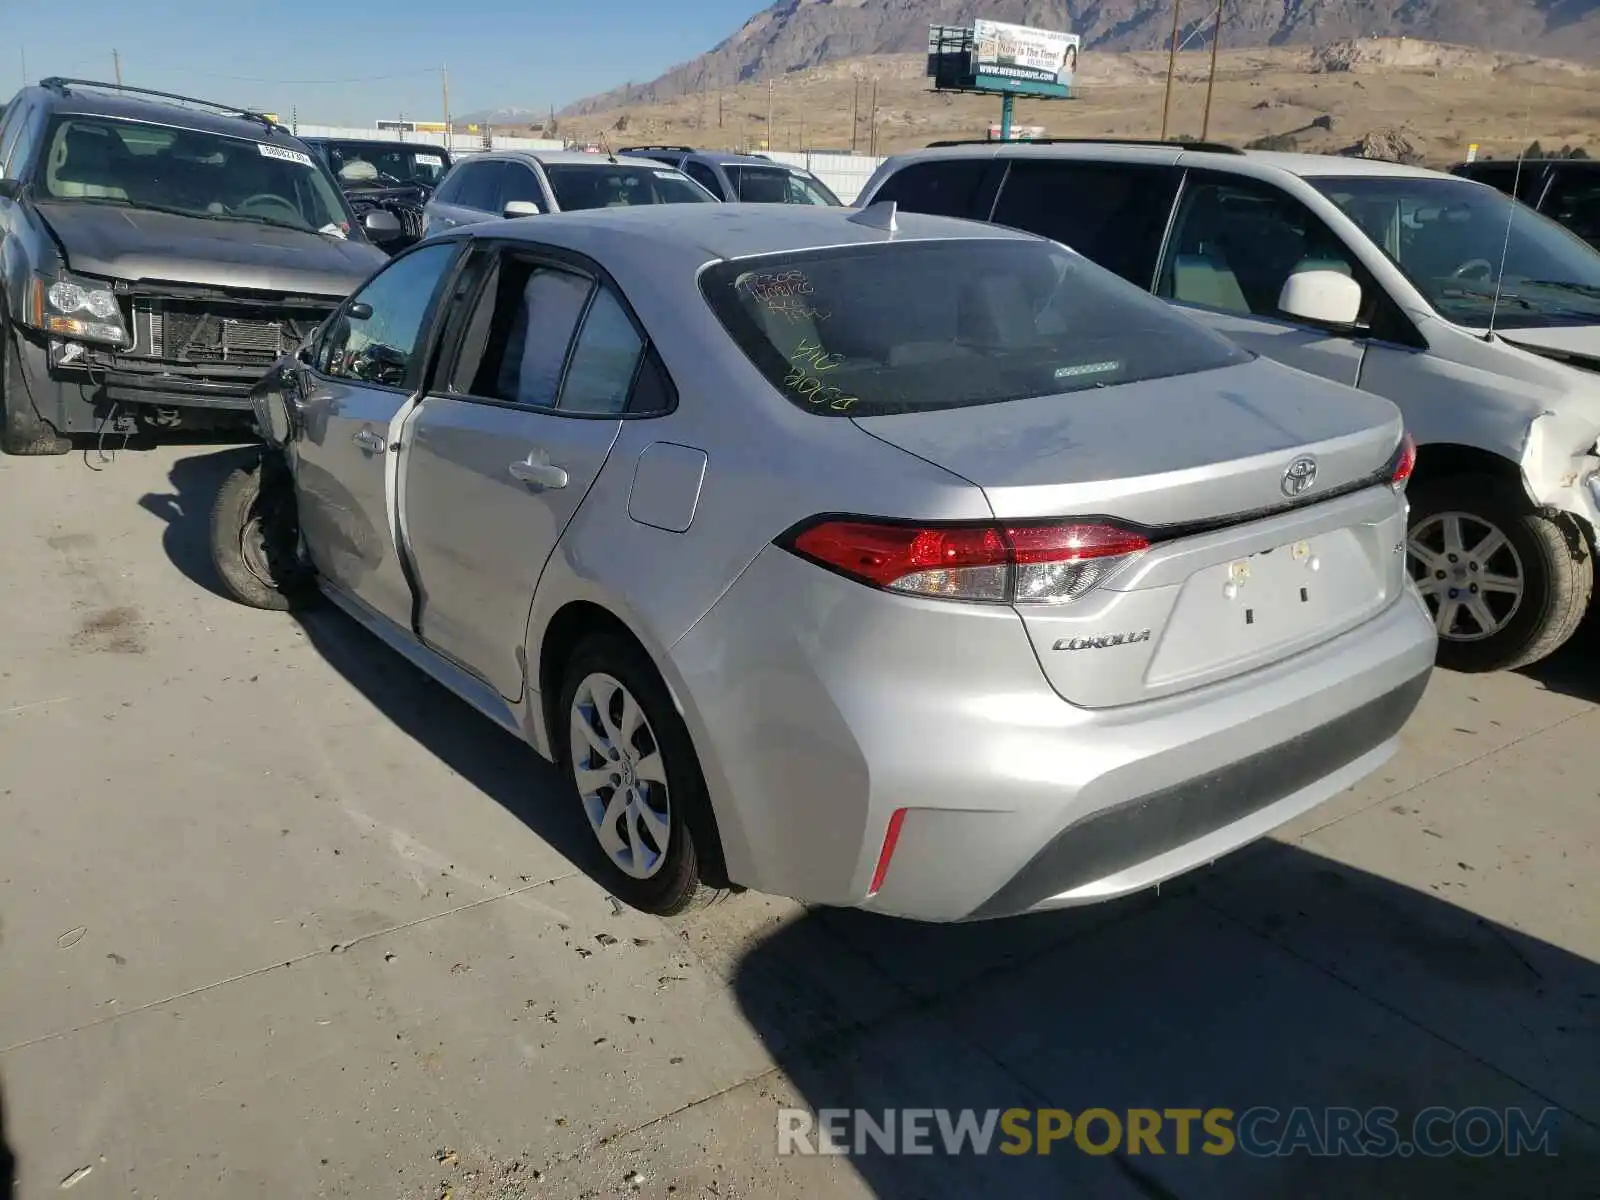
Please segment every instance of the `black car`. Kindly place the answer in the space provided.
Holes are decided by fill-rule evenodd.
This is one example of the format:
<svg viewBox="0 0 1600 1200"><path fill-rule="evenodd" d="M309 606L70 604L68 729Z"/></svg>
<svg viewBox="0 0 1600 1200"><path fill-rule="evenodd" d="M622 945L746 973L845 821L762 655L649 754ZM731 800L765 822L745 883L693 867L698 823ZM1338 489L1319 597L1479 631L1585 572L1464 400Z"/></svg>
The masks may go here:
<svg viewBox="0 0 1600 1200"><path fill-rule="evenodd" d="M377 208L393 214L401 223L403 235L384 245L391 255L422 238L424 226L423 207L452 164L452 157L444 147L388 140L309 137L302 139L322 159L336 179L358 218Z"/></svg>
<svg viewBox="0 0 1600 1200"><path fill-rule="evenodd" d="M1591 245L1600 250L1600 160L1559 158L1555 159L1529 159L1519 160L1482 160L1459 164L1451 169L1454 174L1488 184L1519 200L1569 229Z"/></svg>
<svg viewBox="0 0 1600 1200"><path fill-rule="evenodd" d="M374 210L358 221L324 165L270 117L180 96L88 81L51 78L19 92L6 107L0 135L0 447L12 455L65 453L71 434L248 425L251 388L264 369L293 348L388 258L373 242L402 233L393 215Z"/></svg>

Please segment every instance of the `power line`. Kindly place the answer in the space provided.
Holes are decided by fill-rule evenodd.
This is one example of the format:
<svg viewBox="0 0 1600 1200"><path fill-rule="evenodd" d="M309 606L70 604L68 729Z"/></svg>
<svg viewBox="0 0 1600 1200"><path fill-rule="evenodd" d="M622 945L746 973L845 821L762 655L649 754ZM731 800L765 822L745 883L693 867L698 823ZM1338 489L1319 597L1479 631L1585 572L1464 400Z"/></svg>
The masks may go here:
<svg viewBox="0 0 1600 1200"><path fill-rule="evenodd" d="M185 74L224 81L301 86L335 85L419 78L439 74L442 68L428 68L398 73L336 79L285 79L274 77L253 77L221 74L194 70L189 68L160 68L155 74Z"/></svg>

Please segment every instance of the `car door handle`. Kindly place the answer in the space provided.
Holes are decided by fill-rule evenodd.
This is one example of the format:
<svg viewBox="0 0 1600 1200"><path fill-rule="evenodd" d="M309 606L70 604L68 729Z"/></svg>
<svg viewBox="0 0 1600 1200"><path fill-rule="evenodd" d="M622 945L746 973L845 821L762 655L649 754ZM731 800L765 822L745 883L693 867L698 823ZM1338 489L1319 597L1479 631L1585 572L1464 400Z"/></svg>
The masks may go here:
<svg viewBox="0 0 1600 1200"><path fill-rule="evenodd" d="M512 477L523 483L547 489L558 489L565 488L569 481L568 473L563 469L550 463L537 461L530 455L529 459L510 464L508 470Z"/></svg>
<svg viewBox="0 0 1600 1200"><path fill-rule="evenodd" d="M360 447L375 454L384 452L387 445L386 439L370 430L363 429L355 434L352 440Z"/></svg>

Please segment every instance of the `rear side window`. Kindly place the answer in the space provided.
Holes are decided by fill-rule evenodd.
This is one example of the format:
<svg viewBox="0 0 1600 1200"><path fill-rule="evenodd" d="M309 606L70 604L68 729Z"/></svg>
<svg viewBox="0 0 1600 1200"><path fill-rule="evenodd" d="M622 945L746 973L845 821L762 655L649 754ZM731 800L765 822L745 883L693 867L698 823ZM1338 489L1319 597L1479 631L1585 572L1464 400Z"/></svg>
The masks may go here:
<svg viewBox="0 0 1600 1200"><path fill-rule="evenodd" d="M1089 389L1209 370L1250 360L1248 353L1078 255L1035 239L967 238L947 240L873 244L725 262L704 272L701 288L725 328L772 385L797 407L828 416L862 416L914 412L1056 395Z"/></svg>
<svg viewBox="0 0 1600 1200"><path fill-rule="evenodd" d="M1545 201L1544 213L1592 244L1600 245L1600 171L1585 171L1566 174L1558 177Z"/></svg>
<svg viewBox="0 0 1600 1200"><path fill-rule="evenodd" d="M991 220L1063 243L1125 279L1147 289L1152 286L1162 241L1179 185L1178 171L1164 167L1051 161L1014 161L1010 166Z"/></svg>
<svg viewBox="0 0 1600 1200"><path fill-rule="evenodd" d="M950 217L968 218L985 216L974 211L992 163L989 159L963 159L959 160L914 163L897 172L887 180L874 196L874 202L891 201L907 211Z"/></svg>

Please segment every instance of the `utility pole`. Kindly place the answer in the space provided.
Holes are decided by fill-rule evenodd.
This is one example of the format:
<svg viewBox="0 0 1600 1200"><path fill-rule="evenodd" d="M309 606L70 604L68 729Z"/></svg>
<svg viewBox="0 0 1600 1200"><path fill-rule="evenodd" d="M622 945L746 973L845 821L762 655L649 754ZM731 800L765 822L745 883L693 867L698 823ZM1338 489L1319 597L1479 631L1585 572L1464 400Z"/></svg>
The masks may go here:
<svg viewBox="0 0 1600 1200"><path fill-rule="evenodd" d="M774 149L776 140L773 123L774 113L774 80L769 78L768 85L768 108L766 128L766 135L767 149Z"/></svg>
<svg viewBox="0 0 1600 1200"><path fill-rule="evenodd" d="M856 154L858 146L859 113L860 101L860 78L854 79L852 115L851 153Z"/></svg>
<svg viewBox="0 0 1600 1200"><path fill-rule="evenodd" d="M724 96L719 86L718 103L718 130L724 128Z"/></svg>
<svg viewBox="0 0 1600 1200"><path fill-rule="evenodd" d="M122 73L119 50L113 49L114 78L118 86L122 86Z"/></svg>
<svg viewBox="0 0 1600 1200"><path fill-rule="evenodd" d="M1178 48L1181 0L1173 0L1173 20L1168 72L1160 139L1165 141L1168 136Z"/></svg>
<svg viewBox="0 0 1600 1200"><path fill-rule="evenodd" d="M449 79L447 64L442 67L442 94L445 129L445 146L448 151L453 148L452 125L449 92Z"/></svg>
<svg viewBox="0 0 1600 1200"><path fill-rule="evenodd" d="M872 82L869 125L869 156L877 156L877 136L878 88L877 79L873 78Z"/></svg>
<svg viewBox="0 0 1600 1200"><path fill-rule="evenodd" d="M1223 14L1223 0L1217 0L1217 3L1209 77L1206 98L1201 138L1202 142L1208 139L1214 89L1217 69Z"/></svg>

